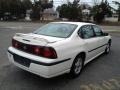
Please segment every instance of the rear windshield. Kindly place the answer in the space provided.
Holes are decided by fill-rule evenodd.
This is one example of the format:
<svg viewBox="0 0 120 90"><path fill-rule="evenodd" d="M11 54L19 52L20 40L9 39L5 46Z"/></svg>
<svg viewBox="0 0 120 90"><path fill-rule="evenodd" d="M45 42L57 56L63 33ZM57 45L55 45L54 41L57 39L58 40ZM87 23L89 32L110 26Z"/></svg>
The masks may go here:
<svg viewBox="0 0 120 90"><path fill-rule="evenodd" d="M50 23L41 27L37 30L33 32L33 33L41 35L50 36L55 37L66 38L70 36L77 27L78 26L73 24L59 23Z"/></svg>

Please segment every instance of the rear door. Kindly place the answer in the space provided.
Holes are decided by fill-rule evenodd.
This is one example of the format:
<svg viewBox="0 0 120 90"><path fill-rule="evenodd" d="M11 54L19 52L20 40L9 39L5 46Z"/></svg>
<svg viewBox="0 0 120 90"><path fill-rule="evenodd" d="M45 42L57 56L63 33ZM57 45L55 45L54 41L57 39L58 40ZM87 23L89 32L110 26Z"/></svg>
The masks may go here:
<svg viewBox="0 0 120 90"><path fill-rule="evenodd" d="M85 46L84 46L87 52L86 62L90 62L88 61L90 60L95 56L97 52L96 49L98 46L98 38L95 37L95 35L94 31L92 27L92 25L84 25L86 26L82 26L79 33L81 33L81 35L80 35L83 40L85 44Z"/></svg>

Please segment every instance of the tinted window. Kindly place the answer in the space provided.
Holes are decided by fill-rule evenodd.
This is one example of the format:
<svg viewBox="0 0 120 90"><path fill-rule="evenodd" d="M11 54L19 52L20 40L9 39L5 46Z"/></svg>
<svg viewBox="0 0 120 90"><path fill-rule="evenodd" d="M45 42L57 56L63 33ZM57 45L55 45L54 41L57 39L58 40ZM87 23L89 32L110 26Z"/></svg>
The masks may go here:
<svg viewBox="0 0 120 90"><path fill-rule="evenodd" d="M100 28L97 26L93 26L94 31L96 36L102 36L102 32Z"/></svg>
<svg viewBox="0 0 120 90"><path fill-rule="evenodd" d="M50 36L55 37L66 38L70 36L77 27L78 26L73 24L59 23L51 23L49 24L48 24L40 28L34 32L36 34Z"/></svg>
<svg viewBox="0 0 120 90"><path fill-rule="evenodd" d="M87 39L88 38L94 37L94 32L92 26L88 25L84 26L81 28L82 37Z"/></svg>

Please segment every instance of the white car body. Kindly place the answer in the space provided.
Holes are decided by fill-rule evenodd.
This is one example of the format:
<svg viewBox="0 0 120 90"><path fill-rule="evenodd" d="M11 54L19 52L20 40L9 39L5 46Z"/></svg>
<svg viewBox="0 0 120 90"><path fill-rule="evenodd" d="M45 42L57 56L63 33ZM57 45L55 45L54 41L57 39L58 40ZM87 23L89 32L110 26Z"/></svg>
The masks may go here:
<svg viewBox="0 0 120 90"><path fill-rule="evenodd" d="M54 77L60 75L64 73L69 73L71 69L73 62L75 58L79 53L84 52L86 57L85 58L84 65L98 56L103 53L104 53L106 46L110 39L111 41L111 37L110 35L104 36L96 37L85 39L81 38L78 34L78 29L79 31L81 27L87 25L93 25L97 26L94 24L89 23L73 22L52 22L55 23L73 24L77 25L77 27L74 31L71 36L67 38L63 38L47 36L34 34L32 33L24 34L18 33L12 38L20 42L27 44L37 45L44 46L48 46L54 48L57 54L57 58L55 59L51 59L43 57L38 56L30 53L25 52L21 50L17 49L12 46L11 45L8 49L8 57L10 61L11 62L15 65L23 69L28 71L46 78L49 78ZM30 63L29 67L27 67L23 65L16 62L15 62L14 58L15 59L14 55L16 55L16 57L20 57L18 58L25 60L23 59L31 60ZM28 42L24 40L29 40L32 42Z"/></svg>

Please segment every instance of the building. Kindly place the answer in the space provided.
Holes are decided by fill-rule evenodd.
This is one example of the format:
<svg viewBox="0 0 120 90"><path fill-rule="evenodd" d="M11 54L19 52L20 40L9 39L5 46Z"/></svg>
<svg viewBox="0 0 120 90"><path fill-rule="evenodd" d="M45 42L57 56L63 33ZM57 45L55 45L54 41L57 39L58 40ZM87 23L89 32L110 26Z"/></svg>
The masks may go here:
<svg viewBox="0 0 120 90"><path fill-rule="evenodd" d="M83 21L89 21L91 19L90 16L90 12L91 6L87 4L81 4L82 13L83 17Z"/></svg>
<svg viewBox="0 0 120 90"><path fill-rule="evenodd" d="M58 18L57 13L53 8L47 8L49 9L45 9L43 12L43 20L54 20Z"/></svg>
<svg viewBox="0 0 120 90"><path fill-rule="evenodd" d="M48 3L50 1L48 0L41 0L42 3Z"/></svg>

